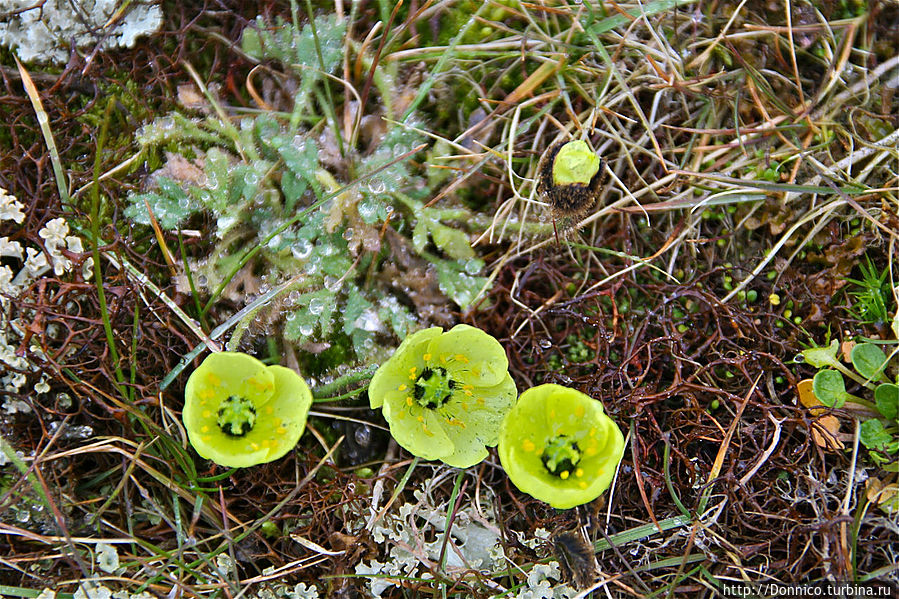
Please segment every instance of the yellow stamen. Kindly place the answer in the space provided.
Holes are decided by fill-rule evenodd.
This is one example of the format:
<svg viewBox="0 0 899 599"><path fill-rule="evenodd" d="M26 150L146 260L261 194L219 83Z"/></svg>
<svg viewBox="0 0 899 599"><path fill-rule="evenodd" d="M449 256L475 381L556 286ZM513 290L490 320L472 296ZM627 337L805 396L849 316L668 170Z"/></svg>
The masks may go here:
<svg viewBox="0 0 899 599"><path fill-rule="evenodd" d="M582 477L584 473L583 469L581 468L577 468L575 472L575 476L578 478Z"/></svg>
<svg viewBox="0 0 899 599"><path fill-rule="evenodd" d="M578 483L578 487L581 489L585 489L587 488L587 484L585 481L581 481Z"/></svg>
<svg viewBox="0 0 899 599"><path fill-rule="evenodd" d="M214 386L217 386L221 384L221 379L216 374L212 373L208 373L206 378L209 383Z"/></svg>
<svg viewBox="0 0 899 599"><path fill-rule="evenodd" d="M479 406L484 406L485 404L486 403L484 398L478 398L477 397L476 402Z"/></svg>
<svg viewBox="0 0 899 599"><path fill-rule="evenodd" d="M465 389L464 392L465 395L470 397L473 396L473 392L469 390Z"/></svg>
<svg viewBox="0 0 899 599"><path fill-rule="evenodd" d="M286 433L287 431L287 429L282 426L283 427L279 427L276 432L280 435L282 435Z"/></svg>
<svg viewBox="0 0 899 599"><path fill-rule="evenodd" d="M214 397L215 393L212 389L203 389L198 393L199 397L203 400L207 400L210 399Z"/></svg>
<svg viewBox="0 0 899 599"><path fill-rule="evenodd" d="M204 435L200 437L203 439L201 440L208 442L211 440L211 436L209 435Z"/></svg>
<svg viewBox="0 0 899 599"><path fill-rule="evenodd" d="M408 396L406 398L406 402L407 406L412 406L414 401L413 398L414 397Z"/></svg>
<svg viewBox="0 0 899 599"><path fill-rule="evenodd" d="M462 409L466 411L470 410L469 409L469 405L465 402L462 402L461 405Z"/></svg>
<svg viewBox="0 0 899 599"><path fill-rule="evenodd" d="M470 360L465 356L461 354L457 354L456 356L455 354L455 359L464 363L469 363Z"/></svg>
<svg viewBox="0 0 899 599"><path fill-rule="evenodd" d="M525 439L522 444L522 448L527 452L532 452L536 449L536 445L529 439Z"/></svg>
<svg viewBox="0 0 899 599"><path fill-rule="evenodd" d="M274 413L274 408L271 406L266 406L265 411L267 415L270 415Z"/></svg>
<svg viewBox="0 0 899 599"><path fill-rule="evenodd" d="M562 480L566 480L568 479L570 474L569 471L565 470L560 473L560 477Z"/></svg>
<svg viewBox="0 0 899 599"><path fill-rule="evenodd" d="M575 411L575 416L579 419L583 418L585 414L585 410L584 406L578 405Z"/></svg>
<svg viewBox="0 0 899 599"><path fill-rule="evenodd" d="M417 367L413 366L414 367L410 367L409 372L412 374L416 373Z"/></svg>
<svg viewBox="0 0 899 599"><path fill-rule="evenodd" d="M407 389L407 385L403 384L401 384L398 388L399 391L404 391Z"/></svg>
<svg viewBox="0 0 899 599"><path fill-rule="evenodd" d="M210 431L210 427L207 425L203 425L201 428L201 432L206 433L207 433Z"/></svg>
<svg viewBox="0 0 899 599"><path fill-rule="evenodd" d="M250 445L253 450L257 450L260 448L259 444L255 442L251 442Z"/></svg>
<svg viewBox="0 0 899 599"><path fill-rule="evenodd" d="M209 410L204 410L202 413L203 418L209 418L212 416L212 412Z"/></svg>
<svg viewBox="0 0 899 599"><path fill-rule="evenodd" d="M433 356L429 353L425 353L422 358L426 361L430 361L432 357Z"/></svg>

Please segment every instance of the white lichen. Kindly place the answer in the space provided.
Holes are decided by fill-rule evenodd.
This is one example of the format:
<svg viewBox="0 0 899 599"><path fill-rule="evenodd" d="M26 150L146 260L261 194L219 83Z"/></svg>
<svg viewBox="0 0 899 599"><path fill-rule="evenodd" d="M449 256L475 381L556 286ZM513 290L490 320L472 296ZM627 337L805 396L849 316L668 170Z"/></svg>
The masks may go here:
<svg viewBox="0 0 899 599"><path fill-rule="evenodd" d="M18 413L26 414L31 412L32 410L28 403L10 398L5 401L3 405L3 409L6 414L12 415ZM14 375L2 378L5 389L18 391L25 383L26 377L18 372Z"/></svg>
<svg viewBox="0 0 899 599"><path fill-rule="evenodd" d="M57 63L64 63L68 60L70 47L87 48L100 44L102 48L132 47L140 36L155 32L162 24L162 11L156 2L134 1L127 3L116 0L84 0L80 2L71 2L67 0L48 0L41 2L30 0L6 0L3 5L4 18L0 23L0 44L14 50L21 60ZM0 199L0 214L2 214L2 199Z"/></svg>
<svg viewBox="0 0 899 599"><path fill-rule="evenodd" d="M6 189L0 188L0 221L7 220L11 220L19 224L24 221L25 215L22 211L23 205L19 202L15 196L8 194Z"/></svg>
<svg viewBox="0 0 899 599"><path fill-rule="evenodd" d="M82 580L74 594L74 599L112 599L112 591L103 585L95 581L89 580Z"/></svg>
<svg viewBox="0 0 899 599"><path fill-rule="evenodd" d="M16 241L11 241L6 237L0 237L0 256L12 257L18 259L22 259L23 255L22 251L22 247L20 243Z"/></svg>
<svg viewBox="0 0 899 599"><path fill-rule="evenodd" d="M445 543L447 501L433 501L431 491L440 484L439 476L424 482L422 488L412 491L416 501L405 503L370 525L373 541L387 547L385 561L374 560L357 564L354 571L357 575L369 578L369 590L377 598L388 589L399 585L401 579L431 577L430 569L443 558L445 571L464 573L471 569L492 570L503 566L505 562L500 543L499 529L495 526L493 512L481 513L473 503L462 504L457 510L448 539ZM490 499L481 502L485 506L493 505Z"/></svg>
<svg viewBox="0 0 899 599"><path fill-rule="evenodd" d="M98 543L96 547L96 563L98 568L104 572L111 574L115 572L119 567L119 558L117 550L114 546L104 543Z"/></svg>

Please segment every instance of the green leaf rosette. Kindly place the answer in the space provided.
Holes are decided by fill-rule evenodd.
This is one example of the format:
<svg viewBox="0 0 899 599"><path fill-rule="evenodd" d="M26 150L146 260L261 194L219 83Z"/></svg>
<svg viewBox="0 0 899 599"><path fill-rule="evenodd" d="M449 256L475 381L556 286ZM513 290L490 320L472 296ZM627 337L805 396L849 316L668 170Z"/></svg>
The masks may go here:
<svg viewBox="0 0 899 599"><path fill-rule="evenodd" d="M227 467L247 467L279 459L295 446L304 430L308 413L312 403L312 394L305 381L293 370L280 366L267 366L251 356L235 352L219 352L209 355L189 377L185 390L185 403L182 416L190 442L200 456Z"/></svg>
<svg viewBox="0 0 899 599"><path fill-rule="evenodd" d="M559 509L568 509L594 500L609 487L624 451L624 438L618 426L605 414L601 403L576 390L553 384L544 384L525 391L503 421L498 447L501 463L513 483L522 491Z"/></svg>
<svg viewBox="0 0 899 599"><path fill-rule="evenodd" d="M494 338L479 329L466 325L458 325L449 331L436 327L419 331L407 337L389 360L380 367L373 377L368 392L372 409L381 408L393 436L400 445L415 455L428 460L441 460L450 466L465 468L481 462L488 454L486 447L497 445L501 421L515 401L517 390L508 370L508 361L504 350Z"/></svg>

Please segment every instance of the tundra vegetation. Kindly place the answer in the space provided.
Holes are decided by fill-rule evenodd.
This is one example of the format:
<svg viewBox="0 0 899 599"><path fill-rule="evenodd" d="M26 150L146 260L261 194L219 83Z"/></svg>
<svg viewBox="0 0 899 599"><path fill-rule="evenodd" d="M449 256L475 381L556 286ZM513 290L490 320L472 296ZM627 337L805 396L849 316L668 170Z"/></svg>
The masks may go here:
<svg viewBox="0 0 899 599"><path fill-rule="evenodd" d="M725 581L897 581L899 517L897 398L899 394L899 178L899 5L893 0L695 1L511 0L160 3L96 1L76 21L52 22L69 2L19 2L0 16L0 511L0 596L48 599L407 597L714 597ZM56 41L31 40L17 24L42 20Z"/></svg>

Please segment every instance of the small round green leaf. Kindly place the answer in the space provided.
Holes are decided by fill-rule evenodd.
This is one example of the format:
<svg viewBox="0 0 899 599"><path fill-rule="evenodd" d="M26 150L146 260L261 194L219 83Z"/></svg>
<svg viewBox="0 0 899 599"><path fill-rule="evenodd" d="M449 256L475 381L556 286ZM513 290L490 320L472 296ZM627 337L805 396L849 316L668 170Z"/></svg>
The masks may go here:
<svg viewBox="0 0 899 599"><path fill-rule="evenodd" d="M813 379L813 393L825 406L839 408L844 404L847 397L844 380L841 374L834 370L826 369L818 372Z"/></svg>
<svg viewBox="0 0 899 599"><path fill-rule="evenodd" d="M887 420L895 421L899 415L899 386L891 383L885 383L878 386L875 390L874 396L877 409Z"/></svg>
<svg viewBox="0 0 899 599"><path fill-rule="evenodd" d="M883 379L883 371L886 365L887 359L885 354L877 345L870 343L861 343L854 346L851 352L851 360L857 372L867 379L877 381Z"/></svg>

